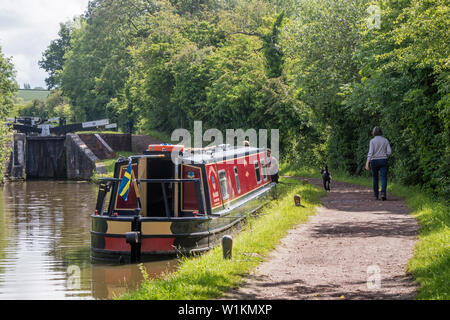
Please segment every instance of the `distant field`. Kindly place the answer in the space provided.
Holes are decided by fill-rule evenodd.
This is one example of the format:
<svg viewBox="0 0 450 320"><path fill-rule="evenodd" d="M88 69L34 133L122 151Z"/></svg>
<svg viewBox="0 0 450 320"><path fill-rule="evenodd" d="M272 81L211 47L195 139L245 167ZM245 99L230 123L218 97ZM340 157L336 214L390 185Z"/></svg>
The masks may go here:
<svg viewBox="0 0 450 320"><path fill-rule="evenodd" d="M33 100L35 99L38 99L43 101L47 98L50 93L50 91L48 90L31 90L19 89L18 93L18 97L23 99L25 103Z"/></svg>

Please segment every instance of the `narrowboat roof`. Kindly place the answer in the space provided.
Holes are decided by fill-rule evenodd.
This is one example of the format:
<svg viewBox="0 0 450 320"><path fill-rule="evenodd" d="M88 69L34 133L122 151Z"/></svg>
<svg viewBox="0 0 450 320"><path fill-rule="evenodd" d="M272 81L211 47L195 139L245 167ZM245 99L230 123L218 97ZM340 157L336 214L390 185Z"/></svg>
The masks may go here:
<svg viewBox="0 0 450 320"><path fill-rule="evenodd" d="M202 148L198 149L186 149L180 153L180 158L183 163L202 164L214 162L218 162L235 158L238 158L247 155L263 152L267 149L264 148L248 147L231 147L228 145L221 145L217 147ZM145 151L144 155L140 155L132 156L132 158L138 158L155 155L163 153L166 154L170 154L171 151Z"/></svg>
<svg viewBox="0 0 450 320"><path fill-rule="evenodd" d="M230 159L236 158L247 155L259 153L264 151L266 149L251 147L230 147L228 148L219 148L208 150L203 151L196 153L186 153L185 151L182 157L183 162L196 163L201 164L222 161Z"/></svg>

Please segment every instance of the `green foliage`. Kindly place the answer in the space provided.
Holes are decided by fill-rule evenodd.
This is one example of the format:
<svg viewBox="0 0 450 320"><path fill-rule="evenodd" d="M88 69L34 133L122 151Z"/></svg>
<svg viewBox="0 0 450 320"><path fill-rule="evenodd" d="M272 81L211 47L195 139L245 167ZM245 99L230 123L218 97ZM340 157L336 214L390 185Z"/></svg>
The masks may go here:
<svg viewBox="0 0 450 320"><path fill-rule="evenodd" d="M127 158L132 155L134 154L134 153L127 151L117 151L116 154L115 158L102 160L96 162L102 164L105 166L106 172L105 174L101 174L94 171L94 172L90 180L95 183L99 183L101 178L113 178L114 176L114 172L115 164L118 158L122 157Z"/></svg>
<svg viewBox="0 0 450 320"><path fill-rule="evenodd" d="M449 93L448 60L449 52L448 37L450 11L443 1L394 1L382 1L382 28L378 30L361 29L361 33L363 41L360 49L356 53L363 63L360 69L361 81L352 83L344 94L344 105L349 108L366 132L360 132L360 150L367 143L370 127L380 124L391 143L394 151L391 166L393 174L403 183L421 185L442 195L449 195L449 177L450 150L448 124Z"/></svg>
<svg viewBox="0 0 450 320"><path fill-rule="evenodd" d="M297 98L304 102L313 112L311 119L318 131L322 133L315 151L322 150L321 157L317 160L322 164L327 163L333 167L354 172L358 170L361 162L354 157L356 153L354 141L361 129L361 121L353 117L342 103L343 98L339 94L347 84L359 79L359 61L355 58L354 53L361 44L359 32L360 21L364 18L367 1L355 0L350 1L318 0L296 2L296 14L287 19L282 35L282 44L289 62L286 68L290 78L294 81L297 88ZM327 148L319 147L325 143Z"/></svg>
<svg viewBox="0 0 450 320"><path fill-rule="evenodd" d="M309 121L308 109L294 97L293 88L282 74L284 60L278 42L278 38L284 14L274 15L273 8L262 5L264 9L245 17L245 24L251 26L242 30L236 27L236 17L229 15L230 11L249 11L239 7L221 10L219 15L213 16L202 10L196 17L179 15L177 10L166 2L166 7L158 15L147 20L152 32L141 45L130 50L136 67L132 71L125 90L127 94L123 102L139 112L138 127L143 133L155 129L168 133L179 127L191 129L195 120L203 120L203 128L217 128L223 132L228 128L275 128L280 129L282 149L287 153L297 153L298 149L292 152L290 145L297 133L310 137L315 131ZM303 139L306 143L300 145L304 152L314 139ZM247 8L255 2L245 2L238 5Z"/></svg>
<svg viewBox="0 0 450 320"><path fill-rule="evenodd" d="M395 189L400 189L399 194L406 198L408 205L411 209L413 214L419 222L420 228L419 242L416 246L413 258L408 262L408 271L412 273L420 286L419 292L416 298L422 300L450 300L450 287L448 281L450 274L450 250L448 250L448 245L450 238L450 212L448 202L438 201L418 190L411 190L411 188Z"/></svg>
<svg viewBox="0 0 450 320"><path fill-rule="evenodd" d="M263 50L266 61L266 73L269 78L273 78L280 77L283 71L284 55L279 45L280 39L280 33L284 17L284 11L278 15L272 25L272 29L271 32L267 33L262 36L263 46Z"/></svg>
<svg viewBox="0 0 450 320"><path fill-rule="evenodd" d="M314 113L315 126L321 129L326 146L326 162L334 168L353 174L363 173L371 129L376 125L381 126L393 149L390 173L405 184L420 185L443 196L449 196L450 135L448 130L449 118L449 72L448 68L450 19L449 8L445 1L388 0L376 2L380 9L380 28L370 28L367 22L369 2L360 0L344 2L331 0L319 1L297 1L298 16L291 16L285 24L282 42L290 62L287 68L298 87L298 98L310 106Z"/></svg>
<svg viewBox="0 0 450 320"><path fill-rule="evenodd" d="M136 39L140 39L147 31L141 27L141 17L154 11L155 7L150 2L141 0L98 0L90 2L88 10L84 16L79 19L78 26L72 30L71 36L70 49L64 56L64 65L58 76L61 82L61 87L65 96L69 98L78 121L87 120L92 120L105 117L106 113L105 107L112 99L120 97L123 93L125 83L128 78L131 61L127 49Z"/></svg>
<svg viewBox="0 0 450 320"><path fill-rule="evenodd" d="M309 109L295 97L295 88L287 79L284 73L284 55L281 44L282 25L286 15L280 6L263 0L231 2L210 1L161 1L157 3L141 0L97 0L90 2L86 13L70 25L62 24L59 38L51 43L41 62L41 66L54 72L54 80L60 83L63 94L69 101L76 121L91 120L107 116L124 130L129 119L139 133L147 133L155 130L169 135L175 129L181 127L191 129L195 120L202 120L204 129L213 127L223 130L230 128L278 128L282 137L281 145L286 154L296 155L301 149L302 158L314 159L305 151L318 141L318 134L309 119ZM291 151L290 144L298 146ZM296 139L299 132L302 136Z"/></svg>
<svg viewBox="0 0 450 320"><path fill-rule="evenodd" d="M0 46L0 124L2 124L13 105L16 92L18 87L14 80L15 72L14 67L9 58L4 57ZM10 153L10 146L9 142L11 138L9 128L7 128L3 125L0 125L0 183L3 179L3 174L5 171L5 165Z"/></svg>
<svg viewBox="0 0 450 320"><path fill-rule="evenodd" d="M39 117L45 119L56 117L65 117L67 122L74 122L75 116L73 111L70 105L67 100L62 94L61 89L52 90L45 100L41 100L35 99L27 103L21 104L16 104L10 113L10 116L28 116Z"/></svg>
<svg viewBox="0 0 450 320"><path fill-rule="evenodd" d="M17 85L14 81L15 74L14 67L12 63L10 58L4 57L0 46L0 118L4 119L3 118L7 116L9 109L13 106L15 94L18 89Z"/></svg>
<svg viewBox="0 0 450 320"><path fill-rule="evenodd" d="M73 26L73 22L68 22L64 23L60 23L60 29L58 33L59 38L52 41L51 42L48 48L44 51L42 59L38 63L40 67L46 71L49 75L49 77L45 79L45 81L49 90L54 88L60 85L60 79L58 78L58 74L63 68L65 62L64 57L65 53L70 50L70 44L71 34Z"/></svg>
<svg viewBox="0 0 450 320"><path fill-rule="evenodd" d="M194 120L202 120L204 129L215 127L223 131L228 128L276 128L280 130L281 155L286 160L300 164L308 163L315 166L327 165L351 174L362 174L372 127L379 124L393 147L390 173L406 184L418 184L441 195L449 194L450 133L449 52L449 7L445 0L385 0L374 2L367 0L288 0L280 1L252 0L234 1L202 0L164 0L156 2L145 0L96 0L90 2L85 14L70 24L61 24L59 38L51 43L40 63L51 72L69 103L74 120L91 120L108 117L125 131L127 121L131 120L139 133L160 132L167 136L176 128L192 129ZM380 10L380 28L370 28L368 7L374 3Z"/></svg>

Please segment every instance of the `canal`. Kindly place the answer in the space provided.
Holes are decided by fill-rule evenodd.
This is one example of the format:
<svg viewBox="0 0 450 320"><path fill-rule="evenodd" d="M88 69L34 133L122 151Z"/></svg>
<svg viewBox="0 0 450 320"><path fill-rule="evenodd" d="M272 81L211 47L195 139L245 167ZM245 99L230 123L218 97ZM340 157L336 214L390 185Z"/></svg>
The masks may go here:
<svg viewBox="0 0 450 320"><path fill-rule="evenodd" d="M97 185L85 182L59 181L28 181L22 182L8 183L0 187L0 299L59 299L110 299L138 286L143 279L139 265L116 265L90 264L90 214L94 211L97 194ZM156 277L166 271L173 271L176 267L176 259L142 264L150 277Z"/></svg>

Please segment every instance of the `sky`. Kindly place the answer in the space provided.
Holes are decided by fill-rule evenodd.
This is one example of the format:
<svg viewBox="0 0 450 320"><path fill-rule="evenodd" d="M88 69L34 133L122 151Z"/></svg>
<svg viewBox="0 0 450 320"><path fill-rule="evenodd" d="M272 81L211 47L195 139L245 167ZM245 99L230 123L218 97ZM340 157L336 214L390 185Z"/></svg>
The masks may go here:
<svg viewBox="0 0 450 320"><path fill-rule="evenodd" d="M25 82L30 84L31 88L38 87L42 87L46 88L45 79L48 75L44 70L39 68L38 61L42 59L42 54L47 48L52 40L58 38L59 24L66 22L81 14L86 10L89 0L0 0L0 45L2 49L3 57L11 57L16 71L16 81L22 89Z"/></svg>

